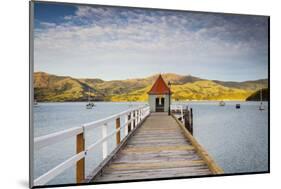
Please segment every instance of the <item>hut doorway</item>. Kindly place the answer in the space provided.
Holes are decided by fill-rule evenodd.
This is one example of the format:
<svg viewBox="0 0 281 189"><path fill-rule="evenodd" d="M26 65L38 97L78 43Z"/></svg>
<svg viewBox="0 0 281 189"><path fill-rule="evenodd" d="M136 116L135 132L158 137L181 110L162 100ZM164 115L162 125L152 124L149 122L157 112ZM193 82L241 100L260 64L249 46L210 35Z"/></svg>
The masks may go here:
<svg viewBox="0 0 281 189"><path fill-rule="evenodd" d="M157 97L156 100L156 112L164 112L164 107L165 99L162 97Z"/></svg>

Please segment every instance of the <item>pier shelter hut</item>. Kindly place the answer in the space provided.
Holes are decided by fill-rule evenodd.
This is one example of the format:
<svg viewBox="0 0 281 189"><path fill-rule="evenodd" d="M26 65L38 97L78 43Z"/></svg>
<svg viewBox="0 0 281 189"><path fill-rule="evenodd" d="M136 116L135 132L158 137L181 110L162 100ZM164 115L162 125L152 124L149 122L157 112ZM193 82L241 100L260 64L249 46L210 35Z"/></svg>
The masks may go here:
<svg viewBox="0 0 281 189"><path fill-rule="evenodd" d="M171 98L170 97L171 93L170 89L160 74L157 79L148 93L149 97L148 99L151 112L168 112L169 110L170 102Z"/></svg>

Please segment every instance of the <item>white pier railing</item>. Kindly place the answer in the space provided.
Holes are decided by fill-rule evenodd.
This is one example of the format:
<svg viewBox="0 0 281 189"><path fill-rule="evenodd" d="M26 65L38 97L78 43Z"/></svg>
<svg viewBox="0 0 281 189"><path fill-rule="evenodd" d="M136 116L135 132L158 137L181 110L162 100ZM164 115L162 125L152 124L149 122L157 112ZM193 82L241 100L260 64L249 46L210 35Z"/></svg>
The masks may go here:
<svg viewBox="0 0 281 189"><path fill-rule="evenodd" d="M123 127L125 130L125 136L126 136L140 125L141 121L147 117L150 113L150 109L147 105L131 109L125 111L108 117L103 119L88 123L84 124L80 127L76 127L47 135L38 137L34 139L34 150L38 150L45 147L64 140L71 137L76 137L76 154L71 157L50 170L44 174L35 179L33 185L36 186L44 185L45 184L70 167L76 164L76 182L79 183L83 182L85 178L85 158L89 152L95 149L98 145L102 143L102 149L103 159L105 159L108 155L107 143L108 139L114 135L116 135L116 140L117 148L121 141L120 131ZM95 143L85 147L85 132L98 127L102 127L102 138L95 142ZM108 134L107 128L107 124L115 122L116 129ZM121 126L121 118L125 118L125 123Z"/></svg>
<svg viewBox="0 0 281 189"><path fill-rule="evenodd" d="M185 121L184 116L184 105L174 104L172 105L171 106L171 111L176 113L180 114L180 117L179 117L182 123L184 124L184 119Z"/></svg>
<svg viewBox="0 0 281 189"><path fill-rule="evenodd" d="M181 104L173 104L171 107L171 111L177 119L179 119L190 133L192 136L193 134L193 110L192 108L188 108L188 106Z"/></svg>

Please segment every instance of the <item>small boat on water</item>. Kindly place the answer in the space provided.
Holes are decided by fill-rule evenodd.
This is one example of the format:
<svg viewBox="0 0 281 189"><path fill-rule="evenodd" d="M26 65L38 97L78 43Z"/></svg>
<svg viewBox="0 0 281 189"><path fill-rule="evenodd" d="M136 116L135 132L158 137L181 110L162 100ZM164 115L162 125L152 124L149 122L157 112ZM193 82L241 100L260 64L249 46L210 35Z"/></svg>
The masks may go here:
<svg viewBox="0 0 281 189"><path fill-rule="evenodd" d="M265 110L265 108L263 104L262 103L262 88L260 91L260 102L259 109L260 111Z"/></svg>
<svg viewBox="0 0 281 189"><path fill-rule="evenodd" d="M236 104L236 109L240 109L240 104Z"/></svg>
<svg viewBox="0 0 281 189"><path fill-rule="evenodd" d="M34 99L34 103L32 104L36 107L37 106L39 106L39 105L36 99Z"/></svg>
<svg viewBox="0 0 281 189"><path fill-rule="evenodd" d="M86 104L86 107L87 109L91 109L96 105L92 102L88 102L90 103Z"/></svg>
<svg viewBox="0 0 281 189"><path fill-rule="evenodd" d="M259 110L262 110L260 111L265 110L265 108L262 103L262 101L259 107Z"/></svg>
<svg viewBox="0 0 281 189"><path fill-rule="evenodd" d="M225 102L224 101L220 101L219 104L219 106L225 106Z"/></svg>
<svg viewBox="0 0 281 189"><path fill-rule="evenodd" d="M95 106L94 102L91 102L91 96L90 98L91 91L90 93L90 89L89 87L88 99L88 103L86 105L86 109L91 109Z"/></svg>

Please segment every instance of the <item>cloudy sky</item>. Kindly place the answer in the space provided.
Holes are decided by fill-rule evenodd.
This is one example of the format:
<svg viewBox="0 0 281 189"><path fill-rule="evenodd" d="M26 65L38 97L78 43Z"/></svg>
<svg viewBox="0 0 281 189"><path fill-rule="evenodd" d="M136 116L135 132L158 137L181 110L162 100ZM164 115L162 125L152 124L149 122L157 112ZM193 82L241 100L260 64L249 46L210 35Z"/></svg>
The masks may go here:
<svg viewBox="0 0 281 189"><path fill-rule="evenodd" d="M60 75L66 75L81 78L98 78L109 80L145 77L155 74L168 72L186 75L192 75L208 79L228 80L239 81L267 78L268 68L267 64L268 50L268 21L266 17L217 14L140 9L134 9L91 6L80 6L65 4L52 4L35 2L34 35L34 70Z"/></svg>

